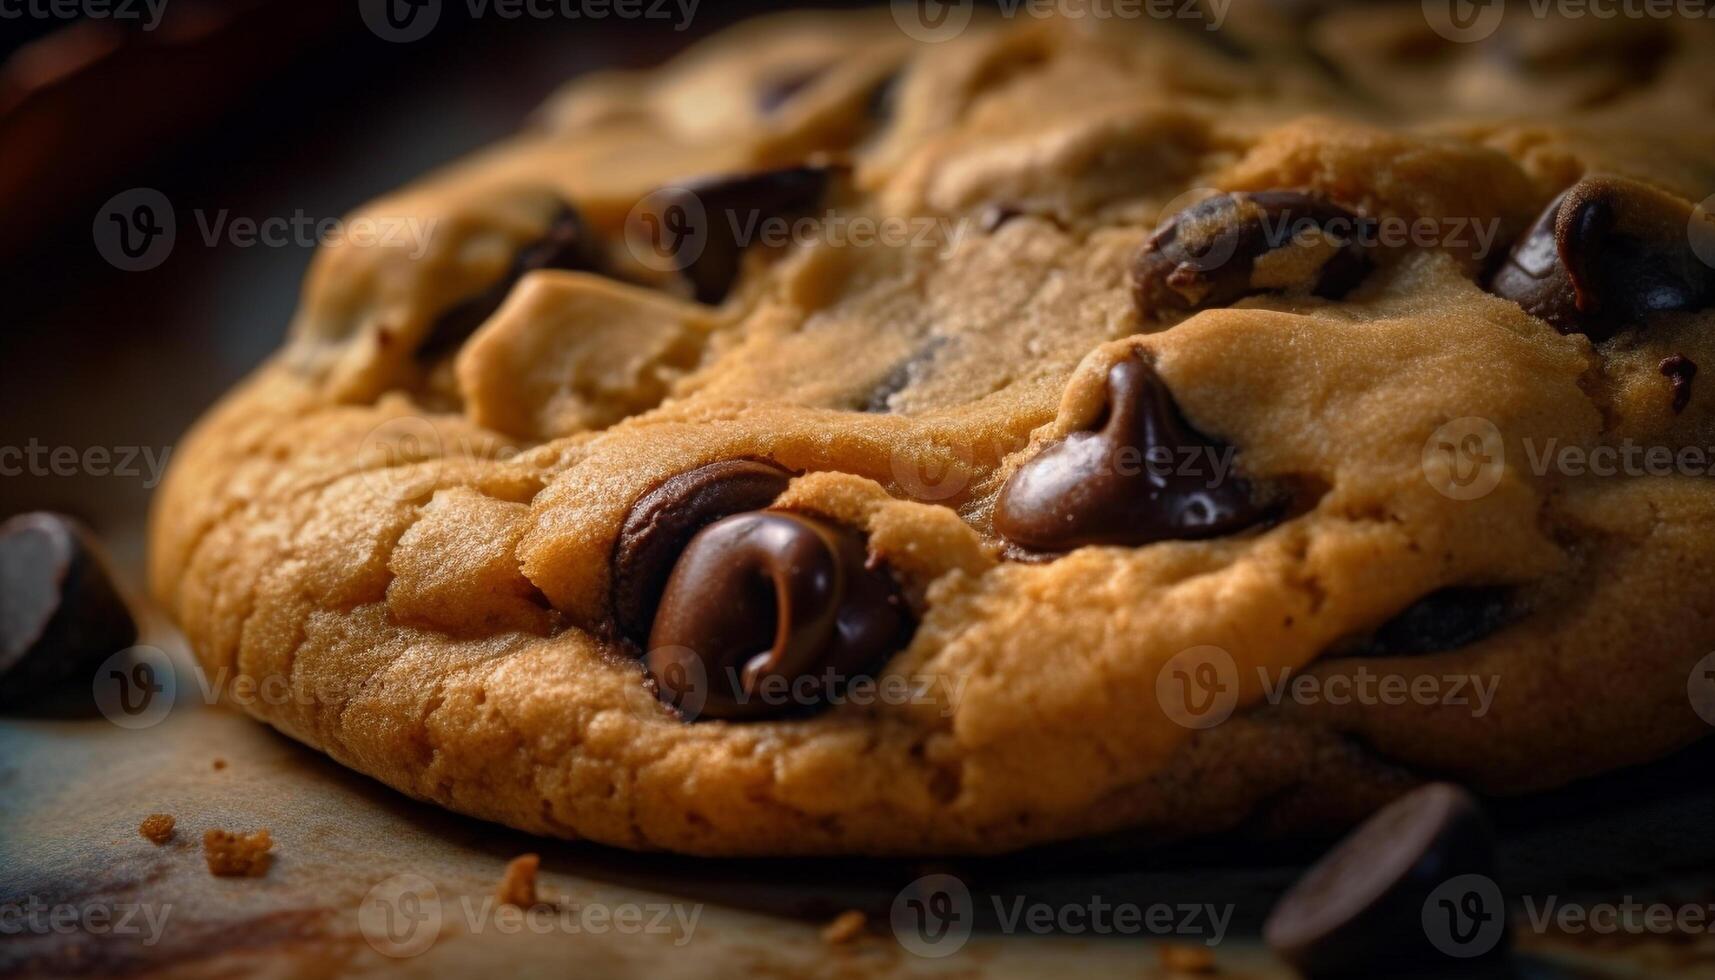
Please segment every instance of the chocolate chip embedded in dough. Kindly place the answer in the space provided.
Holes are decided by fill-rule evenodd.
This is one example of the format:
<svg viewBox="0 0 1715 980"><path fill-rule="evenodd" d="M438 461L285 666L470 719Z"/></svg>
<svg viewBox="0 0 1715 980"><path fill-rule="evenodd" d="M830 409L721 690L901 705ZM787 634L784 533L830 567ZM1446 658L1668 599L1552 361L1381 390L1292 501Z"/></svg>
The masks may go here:
<svg viewBox="0 0 1715 980"><path fill-rule="evenodd" d="M1023 464L1004 485L996 506L994 527L1012 543L1033 551L1063 551L1087 545L1141 545L1165 540L1206 538L1234 533L1265 520L1272 511L1271 501L1231 470L1232 451L1192 428L1181 416L1165 383L1141 353L1135 352L1109 369L1106 414L1089 430L1073 433Z"/></svg>
<svg viewBox="0 0 1715 980"><path fill-rule="evenodd" d="M1701 310L1715 303L1715 269L1701 260L1692 247L1691 226L1693 207L1687 202L1637 181L1605 176L1582 179L1552 201L1492 277L1488 289L1547 322L1562 334L1585 333L1593 342L1606 339L1626 328L1643 325L1655 314Z"/></svg>
<svg viewBox="0 0 1715 980"><path fill-rule="evenodd" d="M447 310L436 319L417 351L419 360L433 360L455 349L473 334L499 308L520 278L530 272L545 269L576 271L600 271L603 263L593 235L579 213L569 205L562 205L541 235L517 250L511 265L496 283Z"/></svg>
<svg viewBox="0 0 1715 980"><path fill-rule="evenodd" d="M651 224L662 231L660 244L692 287L693 296L701 303L718 304L729 294L739 274L744 250L772 221L812 209L824 198L834 170L833 166L803 165L766 171L705 177L655 192L645 199Z"/></svg>
<svg viewBox="0 0 1715 980"><path fill-rule="evenodd" d="M613 617L620 636L640 645L646 641L663 589L681 553L700 530L725 517L768 507L786 488L793 473L770 462L748 459L717 461L674 476L638 499L627 514L614 547L610 564Z"/></svg>
<svg viewBox="0 0 1715 980"><path fill-rule="evenodd" d="M1337 299L1359 283L1370 267L1362 246L1368 238L1371 220L1341 206L1294 190L1221 194L1205 199L1173 215L1140 247L1132 267L1134 302L1144 319L1161 319L1163 315L1226 306L1246 296L1263 293L1300 293Z"/></svg>
<svg viewBox="0 0 1715 980"><path fill-rule="evenodd" d="M821 520L783 512L757 511L725 518L699 532L679 557L662 596L650 634L645 663L661 697L696 718L740 720L802 715L823 707L854 681L868 676L907 642L914 625L898 588L884 567L868 559L866 541L859 532Z"/></svg>
<svg viewBox="0 0 1715 980"><path fill-rule="evenodd" d="M1680 414L1688 404L1692 394L1692 382L1698 369L1695 362L1681 354L1676 354L1663 359L1658 366L1659 372L1670 380L1671 388L1671 409L1676 414Z"/></svg>

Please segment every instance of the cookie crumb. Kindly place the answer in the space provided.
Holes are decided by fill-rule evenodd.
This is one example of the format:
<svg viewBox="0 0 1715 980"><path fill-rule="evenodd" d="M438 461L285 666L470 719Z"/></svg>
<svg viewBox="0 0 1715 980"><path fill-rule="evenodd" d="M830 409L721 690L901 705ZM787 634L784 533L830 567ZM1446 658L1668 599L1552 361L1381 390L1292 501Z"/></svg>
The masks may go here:
<svg viewBox="0 0 1715 980"><path fill-rule="evenodd" d="M1210 974L1216 972L1215 962L1213 952L1206 946L1171 943L1158 945L1158 953L1161 965L1166 970L1179 973Z"/></svg>
<svg viewBox="0 0 1715 980"><path fill-rule="evenodd" d="M173 838L175 830L175 817L165 814L151 814L142 821L139 827L139 831L142 836L156 845L164 845Z"/></svg>
<svg viewBox="0 0 1715 980"><path fill-rule="evenodd" d="M861 937L867 925L867 916L860 910L847 910L836 917L821 930L821 937L824 942L831 945L845 945Z"/></svg>
<svg viewBox="0 0 1715 980"><path fill-rule="evenodd" d="M264 828L249 834L240 834L218 829L210 829L204 834L203 844L206 863L211 874L217 876L259 877L266 873L271 863L271 837L268 829Z"/></svg>
<svg viewBox="0 0 1715 980"><path fill-rule="evenodd" d="M536 889L536 878L540 863L539 854L529 853L515 858L508 864L503 877L496 890L496 897L499 903L524 908L530 908L540 904Z"/></svg>
<svg viewBox="0 0 1715 980"><path fill-rule="evenodd" d="M217 771L225 769L228 764L226 760L222 758L215 758L212 764L212 768Z"/></svg>

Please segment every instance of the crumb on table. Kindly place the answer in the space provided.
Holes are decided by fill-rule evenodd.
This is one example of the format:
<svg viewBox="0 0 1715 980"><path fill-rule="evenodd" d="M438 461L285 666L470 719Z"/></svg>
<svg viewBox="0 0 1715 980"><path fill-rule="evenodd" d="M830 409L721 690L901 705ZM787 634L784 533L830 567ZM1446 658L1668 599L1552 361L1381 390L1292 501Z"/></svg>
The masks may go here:
<svg viewBox="0 0 1715 980"><path fill-rule="evenodd" d="M1215 962L1213 953L1207 946L1175 943L1167 943L1159 946L1158 950L1161 966L1168 971L1183 973L1205 974L1215 972Z"/></svg>
<svg viewBox="0 0 1715 980"><path fill-rule="evenodd" d="M264 828L249 834L241 834L215 829L208 830L203 838L204 855L210 873L216 876L258 877L266 873L271 863L271 837L268 829Z"/></svg>
<svg viewBox="0 0 1715 980"><path fill-rule="evenodd" d="M821 930L821 937L824 942L834 945L842 945L858 939L863 933L867 924L867 916L860 910L847 910L836 917Z"/></svg>
<svg viewBox="0 0 1715 980"><path fill-rule="evenodd" d="M212 768L217 771L226 769L228 763L224 758L215 758L212 764Z"/></svg>
<svg viewBox="0 0 1715 980"><path fill-rule="evenodd" d="M510 861L495 893L498 903L525 908L533 907L539 903L536 888L536 878L540 862L539 855L529 852Z"/></svg>
<svg viewBox="0 0 1715 980"><path fill-rule="evenodd" d="M139 831L143 837L157 845L164 845L174 837L175 818L170 815L157 813L149 815L140 824Z"/></svg>

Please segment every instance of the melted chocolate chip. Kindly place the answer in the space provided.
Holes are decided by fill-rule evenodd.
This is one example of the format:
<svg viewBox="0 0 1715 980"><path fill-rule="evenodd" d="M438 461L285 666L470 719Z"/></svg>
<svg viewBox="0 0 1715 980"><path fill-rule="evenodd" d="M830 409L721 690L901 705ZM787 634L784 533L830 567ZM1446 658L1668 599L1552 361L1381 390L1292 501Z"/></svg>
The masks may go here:
<svg viewBox="0 0 1715 980"><path fill-rule="evenodd" d="M674 565L651 629L645 663L660 695L694 718L749 719L803 714L820 707L855 680L866 677L907 641L914 625L895 583L885 569L868 562L866 540L857 532L816 519L781 512L759 511L727 517L698 532Z"/></svg>
<svg viewBox="0 0 1715 980"><path fill-rule="evenodd" d="M1264 924L1264 940L1288 963L1309 977L1395 976L1430 967L1464 966L1505 955L1506 907L1495 878L1493 834L1476 801L1463 789L1446 783L1424 786L1383 808L1309 870L1278 901Z"/></svg>
<svg viewBox="0 0 1715 980"><path fill-rule="evenodd" d="M1702 262L1692 249L1688 229L1693 207L1649 186L1620 178L1598 177L1580 180L1550 204L1491 279L1489 291L1513 301L1563 334L1583 333L1593 340L1603 340L1628 327L1640 325L1655 313L1699 310L1715 302L1715 269Z"/></svg>
<svg viewBox="0 0 1715 980"><path fill-rule="evenodd" d="M87 691L92 672L103 659L136 643L137 626L87 532L68 518L44 512L20 515L0 524L0 704L14 706L50 700L63 686L80 682Z"/></svg>
<svg viewBox="0 0 1715 980"><path fill-rule="evenodd" d="M667 244L699 303L716 304L725 299L737 278L748 237L758 234L764 223L811 209L823 199L832 176L832 167L806 165L761 172L708 177L659 191L648 198L659 228L680 229Z"/></svg>
<svg viewBox="0 0 1715 980"><path fill-rule="evenodd" d="M1223 194L1208 198L1171 217L1139 250L1132 267L1134 300L1142 317L1159 319L1167 311L1185 312L1226 306L1243 297L1261 293L1304 293L1337 299L1359 283L1370 267L1361 247L1371 221L1354 212L1298 191Z"/></svg>
<svg viewBox="0 0 1715 980"><path fill-rule="evenodd" d="M1086 545L1141 545L1165 540L1206 538L1233 533L1267 519L1272 507L1230 470L1231 450L1195 430L1182 418L1167 387L1139 351L1109 369L1107 411L1092 430L1073 433L1022 465L1001 490L994 518L995 528L1012 543L1036 551L1062 551Z"/></svg>
<svg viewBox="0 0 1715 980"><path fill-rule="evenodd" d="M1420 655L1454 650L1480 640L1504 626L1513 617L1512 594L1510 590L1493 587L1449 587L1428 594L1392 618L1352 651L1353 655L1371 656Z"/></svg>
<svg viewBox="0 0 1715 980"><path fill-rule="evenodd" d="M1682 354L1675 354L1663 359L1658 366L1659 372L1670 380L1672 396L1671 407L1675 414L1680 414L1689 402L1692 392L1692 383L1697 371L1697 364Z"/></svg>
<svg viewBox="0 0 1715 980"><path fill-rule="evenodd" d="M592 235L580 215L569 206L562 206L541 236L518 250L511 265L498 281L483 291L453 306L437 318L416 353L420 360L433 360L455 349L467 339L499 308L519 279L529 272L545 269L576 271L600 271L602 263Z"/></svg>
<svg viewBox="0 0 1715 980"><path fill-rule="evenodd" d="M640 498L629 511L614 546L610 562L613 617L620 636L640 645L646 641L654 615L675 563L693 537L706 526L731 515L766 508L785 490L793 474L770 462L742 459L716 462L674 476Z"/></svg>

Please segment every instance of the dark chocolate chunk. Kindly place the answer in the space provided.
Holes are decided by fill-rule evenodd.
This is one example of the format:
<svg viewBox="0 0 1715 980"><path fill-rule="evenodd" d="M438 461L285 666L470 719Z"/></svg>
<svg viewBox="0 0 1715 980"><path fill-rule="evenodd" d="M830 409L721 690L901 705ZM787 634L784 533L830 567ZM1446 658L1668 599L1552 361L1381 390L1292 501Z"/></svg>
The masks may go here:
<svg viewBox="0 0 1715 980"><path fill-rule="evenodd" d="M1693 209L1689 203L1639 182L1613 177L1594 177L1581 180L1552 201L1529 232L1517 243L1489 283L1490 292L1513 301L1563 334L1581 333L1598 342L1661 312L1696 311L1715 303L1715 269L1701 261L1693 249L1689 230Z"/></svg>
<svg viewBox="0 0 1715 980"><path fill-rule="evenodd" d="M1012 543L1035 551L1062 551L1086 545L1141 545L1165 540L1205 538L1231 534L1267 519L1272 503L1231 469L1231 450L1193 429L1182 417L1167 387L1141 352L1135 352L1109 369L1107 410L1091 430L1073 433L1023 464L1001 490L994 518L995 528Z"/></svg>
<svg viewBox="0 0 1715 980"><path fill-rule="evenodd" d="M73 683L89 684L96 667L110 655L136 644L136 624L87 531L71 519L50 513L28 513L0 523L0 704L15 706L49 699L59 690Z"/></svg>
<svg viewBox="0 0 1715 980"><path fill-rule="evenodd" d="M1494 845L1491 831L1475 800L1460 787L1443 783L1424 786L1379 811L1302 876L1278 901L1264 924L1264 937L1271 949L1309 977L1359 977L1403 975L1429 969L1482 962L1505 956L1506 904L1494 876Z"/></svg>
<svg viewBox="0 0 1715 980"><path fill-rule="evenodd" d="M806 714L826 705L853 682L866 677L909 639L914 623L895 582L884 568L868 560L866 542L860 533L824 521L782 512L758 511L728 517L701 530L678 558L655 615L644 662L660 696L695 718L752 719Z"/></svg>
<svg viewBox="0 0 1715 980"><path fill-rule="evenodd" d="M1354 651L1357 656L1419 655L1453 650L1477 641L1499 629L1512 618L1512 593L1509 589L1490 587L1449 587L1430 593L1392 618Z"/></svg>
<svg viewBox="0 0 1715 980"><path fill-rule="evenodd" d="M1360 282L1370 266L1363 250L1372 221L1343 207L1298 191L1221 194L1205 199L1169 218L1139 250L1132 267L1134 301L1142 317L1159 319L1167 311L1184 312L1226 306L1243 297L1266 292L1298 292L1330 298L1340 297Z"/></svg>
<svg viewBox="0 0 1715 980"><path fill-rule="evenodd" d="M569 206L562 206L541 236L518 250L510 267L499 280L483 291L453 306L437 318L417 351L419 360L433 360L455 349L467 339L499 308L520 278L530 272L545 269L576 271L599 271L603 264L592 235L579 213Z"/></svg>
<svg viewBox="0 0 1715 980"><path fill-rule="evenodd" d="M1681 413L1689 402L1692 392L1692 383L1697 371L1697 365L1690 359L1681 354L1675 354L1663 359L1658 366L1659 372L1670 380L1672 396L1671 407L1675 414Z"/></svg>
<svg viewBox="0 0 1715 980"><path fill-rule="evenodd" d="M766 461L742 459L716 462L674 476L637 500L629 511L614 546L610 564L612 583L612 610L619 635L641 646L646 641L655 612L674 564L694 536L706 526L731 515L766 508L785 490L792 476L788 470Z"/></svg>
<svg viewBox="0 0 1715 980"><path fill-rule="evenodd" d="M759 172L707 177L655 192L646 198L651 226L668 230L671 240L660 244L692 286L694 298L705 304L717 304L726 298L739 274L744 250L769 221L802 213L816 206L826 194L833 167L806 165Z"/></svg>

